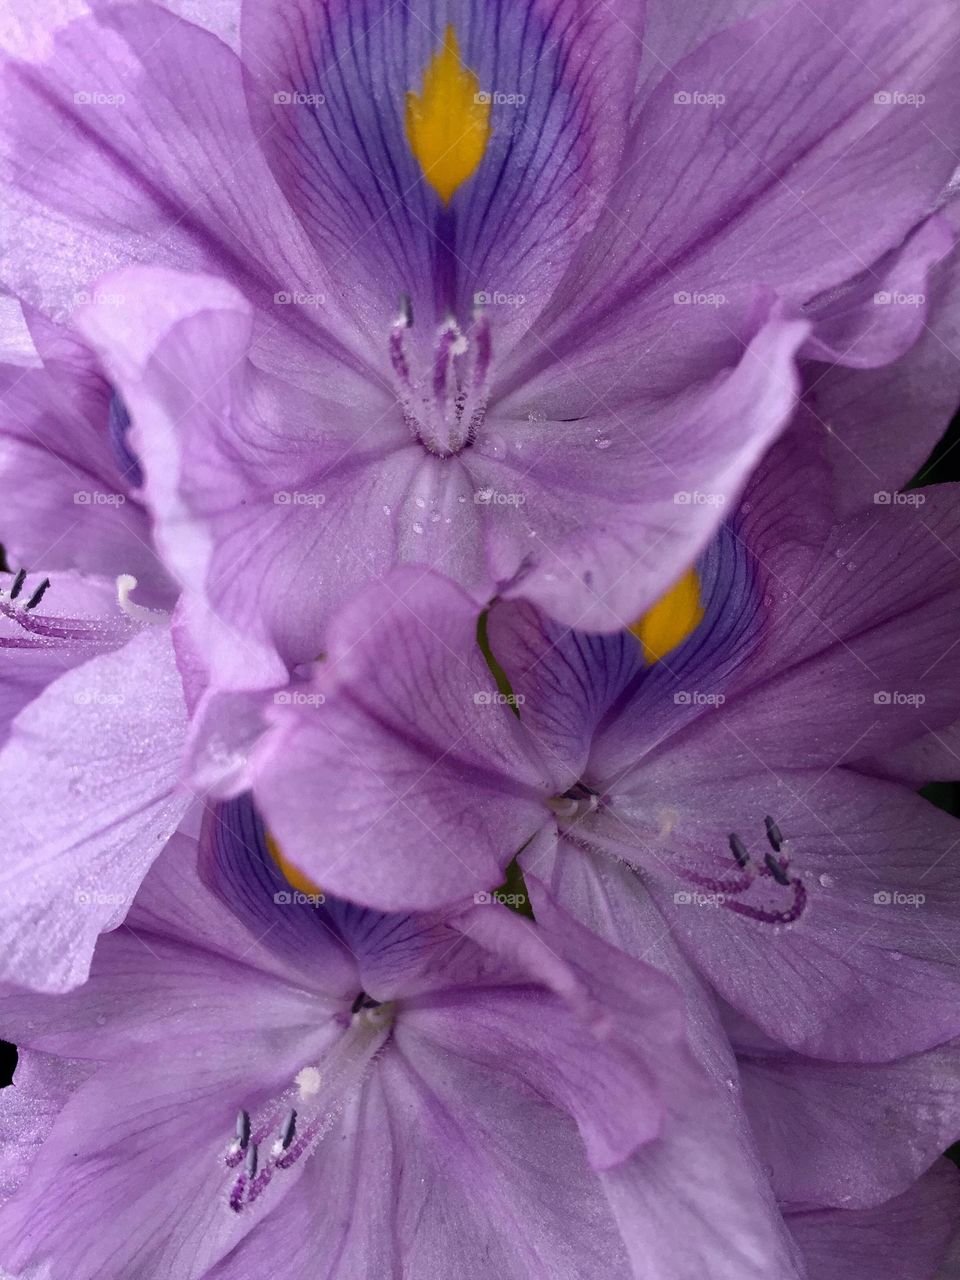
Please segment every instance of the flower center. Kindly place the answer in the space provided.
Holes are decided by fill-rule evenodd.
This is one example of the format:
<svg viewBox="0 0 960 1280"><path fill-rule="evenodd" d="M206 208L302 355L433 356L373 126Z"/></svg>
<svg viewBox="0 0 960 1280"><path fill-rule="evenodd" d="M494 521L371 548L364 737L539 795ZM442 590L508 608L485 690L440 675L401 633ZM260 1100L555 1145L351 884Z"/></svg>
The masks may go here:
<svg viewBox="0 0 960 1280"><path fill-rule="evenodd" d="M378 1003L361 991L348 1011L339 1015L346 1024L344 1032L318 1062L305 1064L296 1074L289 1087L253 1114L243 1108L238 1115L235 1135L223 1159L227 1169L237 1170L229 1192L229 1205L236 1214L257 1201L277 1174L292 1168L303 1157L312 1153L335 1122L346 1101L359 1089L368 1070L390 1035L396 1011L395 1002Z"/></svg>
<svg viewBox="0 0 960 1280"><path fill-rule="evenodd" d="M572 826L591 814L597 811L601 803L601 795L582 782L578 782L562 795L553 797L547 802L560 824Z"/></svg>
<svg viewBox="0 0 960 1280"><path fill-rule="evenodd" d="M389 352L398 396L406 423L415 439L439 458L454 456L473 443L482 424L489 396L489 379L492 349L489 321L484 314L474 315L466 334L451 316L438 329L432 350L418 360L411 352L410 333L414 325L409 300L404 299L389 338Z"/></svg>

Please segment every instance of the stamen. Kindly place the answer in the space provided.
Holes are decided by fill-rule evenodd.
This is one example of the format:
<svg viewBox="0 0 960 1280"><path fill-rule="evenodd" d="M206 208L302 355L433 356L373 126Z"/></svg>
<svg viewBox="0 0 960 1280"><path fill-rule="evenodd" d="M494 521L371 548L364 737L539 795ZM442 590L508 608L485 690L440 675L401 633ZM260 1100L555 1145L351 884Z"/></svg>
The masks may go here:
<svg viewBox="0 0 960 1280"><path fill-rule="evenodd" d="M742 874L736 878L725 874L721 877L710 877L686 866L674 868L678 874L689 882L718 896L718 903L727 909L759 922L781 925L794 922L803 914L807 901L806 888L800 878L789 874L789 861L786 856L777 858L773 852L765 851L762 867L754 867L744 842L736 832L728 835L729 848ZM757 878L770 876L780 887L793 889L793 901L786 910L775 910L750 904L741 900L741 896L757 883ZM767 815L765 823L768 838L775 850L780 850L786 842L774 820Z"/></svg>
<svg viewBox="0 0 960 1280"><path fill-rule="evenodd" d="M739 867L742 869L746 868L749 862L749 855L743 842L736 833L731 833L728 838L730 849Z"/></svg>
<svg viewBox="0 0 960 1280"><path fill-rule="evenodd" d="M118 576L116 584L118 604L123 612L136 621L151 625L157 625L164 624L169 621L168 615L142 606L131 600L130 595L136 588L138 584L137 578L129 574L123 574Z"/></svg>
<svg viewBox="0 0 960 1280"><path fill-rule="evenodd" d="M19 596L27 576L27 571L21 568L17 574L10 590L9 595L9 600L16 600Z"/></svg>
<svg viewBox="0 0 960 1280"><path fill-rule="evenodd" d="M38 606L42 600L47 590L51 584L49 578L44 578L32 595L24 607L26 611L30 611Z"/></svg>
<svg viewBox="0 0 960 1280"><path fill-rule="evenodd" d="M413 322L408 298L403 296L399 316L393 323L388 339L389 358L404 419L415 439L437 457L451 457L473 444L481 427L487 407L489 374L492 358L492 341L489 320L484 316L475 317L468 337L451 314L438 328L431 365L427 369L412 367L407 333Z"/></svg>
<svg viewBox="0 0 960 1280"><path fill-rule="evenodd" d="M774 851L779 853L784 842L780 829L772 817L767 815L764 819L768 841L769 841Z"/></svg>
<svg viewBox="0 0 960 1280"><path fill-rule="evenodd" d="M547 800L547 804L560 820L570 822L579 820L596 811L600 804L600 795L581 781L560 796L555 796Z"/></svg>
<svg viewBox="0 0 960 1280"><path fill-rule="evenodd" d="M237 1119L236 1134L236 1141L240 1150L246 1149L250 1139L251 1128L250 1115L246 1110L241 1110L238 1115Z"/></svg>
<svg viewBox="0 0 960 1280"><path fill-rule="evenodd" d="M291 1109L281 1129L279 1140L279 1151L275 1145L274 1154L279 1154L289 1148L293 1141L296 1133L296 1127L297 1113L295 1109Z"/></svg>
<svg viewBox="0 0 960 1280"><path fill-rule="evenodd" d="M393 1015L393 1003L379 1003L361 991L351 1007L351 1024L317 1065L302 1067L281 1097L268 1104L255 1123L244 1109L238 1115L236 1136L223 1159L228 1168L240 1168L227 1197L231 1209L238 1213L260 1197L278 1172L290 1169L305 1155L309 1155L333 1126L347 1098L361 1086L364 1077L389 1036ZM271 1133L275 1136L269 1147L261 1146ZM261 1160L261 1150L270 1153Z"/></svg>
<svg viewBox="0 0 960 1280"><path fill-rule="evenodd" d="M766 867L776 882L782 886L790 886L791 880L784 869L784 865L775 858L772 853L768 852L765 855L764 860Z"/></svg>

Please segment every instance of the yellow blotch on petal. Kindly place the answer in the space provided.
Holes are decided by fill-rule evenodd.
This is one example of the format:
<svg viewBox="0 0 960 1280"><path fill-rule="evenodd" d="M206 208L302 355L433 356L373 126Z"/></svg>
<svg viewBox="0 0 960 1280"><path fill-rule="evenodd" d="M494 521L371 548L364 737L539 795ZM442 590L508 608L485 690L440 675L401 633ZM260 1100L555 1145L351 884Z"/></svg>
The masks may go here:
<svg viewBox="0 0 960 1280"><path fill-rule="evenodd" d="M268 851L289 884L294 889L308 895L322 895L322 890L312 880L286 859L279 845L269 832L265 835Z"/></svg>
<svg viewBox="0 0 960 1280"><path fill-rule="evenodd" d="M447 25L443 47L434 54L424 71L420 93L409 91L406 96L405 128L408 141L426 179L444 203L448 204L456 190L476 171L484 156L490 134L490 95L480 94L478 76L464 65L453 25Z"/></svg>
<svg viewBox="0 0 960 1280"><path fill-rule="evenodd" d="M699 578L695 569L692 568L628 629L642 644L644 661L649 665L653 665L679 646L699 625L704 615L701 599Z"/></svg>

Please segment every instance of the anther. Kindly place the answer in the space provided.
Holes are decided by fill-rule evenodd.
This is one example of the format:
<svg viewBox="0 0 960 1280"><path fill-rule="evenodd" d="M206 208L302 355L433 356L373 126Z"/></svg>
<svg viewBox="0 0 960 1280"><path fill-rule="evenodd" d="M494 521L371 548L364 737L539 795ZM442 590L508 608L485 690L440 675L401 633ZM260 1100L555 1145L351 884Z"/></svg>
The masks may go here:
<svg viewBox="0 0 960 1280"><path fill-rule="evenodd" d="M778 825L771 816L767 815L764 819L767 837L770 844L774 851L779 853L784 842L781 832Z"/></svg>
<svg viewBox="0 0 960 1280"><path fill-rule="evenodd" d="M28 611L38 607L50 585L50 578L45 578L36 589L24 607Z"/></svg>
<svg viewBox="0 0 960 1280"><path fill-rule="evenodd" d="M403 293L400 298L400 304L399 315L395 323L397 327L406 328L413 328L413 315L412 304L409 294Z"/></svg>
<svg viewBox="0 0 960 1280"><path fill-rule="evenodd" d="M238 1114L236 1128L236 1140L240 1150L246 1150L250 1139L251 1129L250 1114L245 1110L241 1110Z"/></svg>
<svg viewBox="0 0 960 1280"><path fill-rule="evenodd" d="M23 587L27 574L26 570L21 568L16 576L9 593L9 598L13 600L17 599Z"/></svg>
<svg viewBox="0 0 960 1280"><path fill-rule="evenodd" d="M749 862L749 856L746 848L743 842L736 833L731 833L728 838L730 849L739 867L742 869L746 868Z"/></svg>
<svg viewBox="0 0 960 1280"><path fill-rule="evenodd" d="M258 1147L256 1143L251 1143L247 1150L244 1172L248 1180L252 1180L256 1176L258 1167Z"/></svg>
<svg viewBox="0 0 960 1280"><path fill-rule="evenodd" d="M791 882L790 878L779 861L774 857L772 853L766 852L764 860L767 868L774 879L780 886L789 886Z"/></svg>
<svg viewBox="0 0 960 1280"><path fill-rule="evenodd" d="M296 1127L297 1113L295 1109L291 1109L288 1114L281 1128L279 1141L280 1151L286 1151L292 1143L296 1135Z"/></svg>

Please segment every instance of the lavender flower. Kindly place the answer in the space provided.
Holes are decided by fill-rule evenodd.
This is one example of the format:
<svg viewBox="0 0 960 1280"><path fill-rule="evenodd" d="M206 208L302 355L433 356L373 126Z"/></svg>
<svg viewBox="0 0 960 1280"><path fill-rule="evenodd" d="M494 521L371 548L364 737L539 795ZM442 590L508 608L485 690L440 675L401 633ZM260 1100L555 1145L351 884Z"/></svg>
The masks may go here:
<svg viewBox="0 0 960 1280"><path fill-rule="evenodd" d="M496 605L489 616L489 642L511 685L500 691L474 641L475 609L453 585L409 570L358 596L332 626L330 648L300 704L277 709L275 736L264 745L256 785L259 804L285 856L312 879L367 902L421 908L497 882L514 852L580 917L633 954L643 954L668 924L684 956L726 1000L776 1039L813 1056L874 1062L916 1052L956 1035L956 882L947 853L957 840L957 822L919 798L896 760L887 758L959 719L958 692L942 658L955 641L958 517L950 487L925 491L923 508L891 504L831 529L819 460L807 456L802 437L787 443L757 476L739 515L680 586L631 633L607 637L565 631L528 606Z"/></svg>
<svg viewBox="0 0 960 1280"><path fill-rule="evenodd" d="M0 592L0 786L7 797L5 859L0 914L4 978L44 989L73 985L85 977L97 934L122 920L145 869L179 823L190 797L179 785L186 732L184 697L166 611L176 594L150 543L148 520L136 497L139 468L125 446L125 413L88 350L68 333L31 314L30 325L40 364L0 365L3 423L0 432L0 468L6 498L0 535L10 558L32 567L11 572Z"/></svg>
<svg viewBox="0 0 960 1280"><path fill-rule="evenodd" d="M279 687L283 672L316 656L329 613L357 584L403 560L442 568L481 602L495 592L532 599L564 622L611 631L647 607L701 548L793 406L799 350L841 361L853 332L857 366L892 360L916 335L916 312L890 307L877 327L876 289L917 287L955 233L935 207L954 169L957 87L936 52L959 32L957 13L939 0L784 6L738 22L739 6L724 7L706 24L674 18L670 71L636 89L644 32L632 7L493 3L483 8L453 3L423 16L372 3L360 18L348 5L251 4L244 18L243 63L211 35L153 7L106 8L57 32L49 58L9 65L14 194L37 228L28 258L12 247L6 277L18 291L63 306L101 267L138 258L156 264L96 285L95 313L84 320L133 414L149 503L169 565L246 644L245 661L226 663L237 636L200 639L216 680L229 688ZM889 82L908 83L917 102L906 112L888 100ZM84 236L83 266L65 265L64 244ZM221 277L172 276L170 263Z"/></svg>
<svg viewBox="0 0 960 1280"><path fill-rule="evenodd" d="M537 927L495 904L473 905L427 919L387 916L294 891L280 874L246 797L207 815L198 881L195 843L179 835L150 872L125 926L101 940L89 982L68 996L7 995L0 1008L3 1028L25 1047L24 1087L36 1090L36 1105L2 1094L21 1167L0 1216L0 1262L12 1269L47 1264L51 1280L253 1277L281 1260L288 1276L329 1275L437 1274L457 1264L475 1275L644 1276L694 1269L721 1280L797 1275L793 1249L748 1148L738 1143L684 1045L678 993L669 980L591 937L536 888Z"/></svg>

